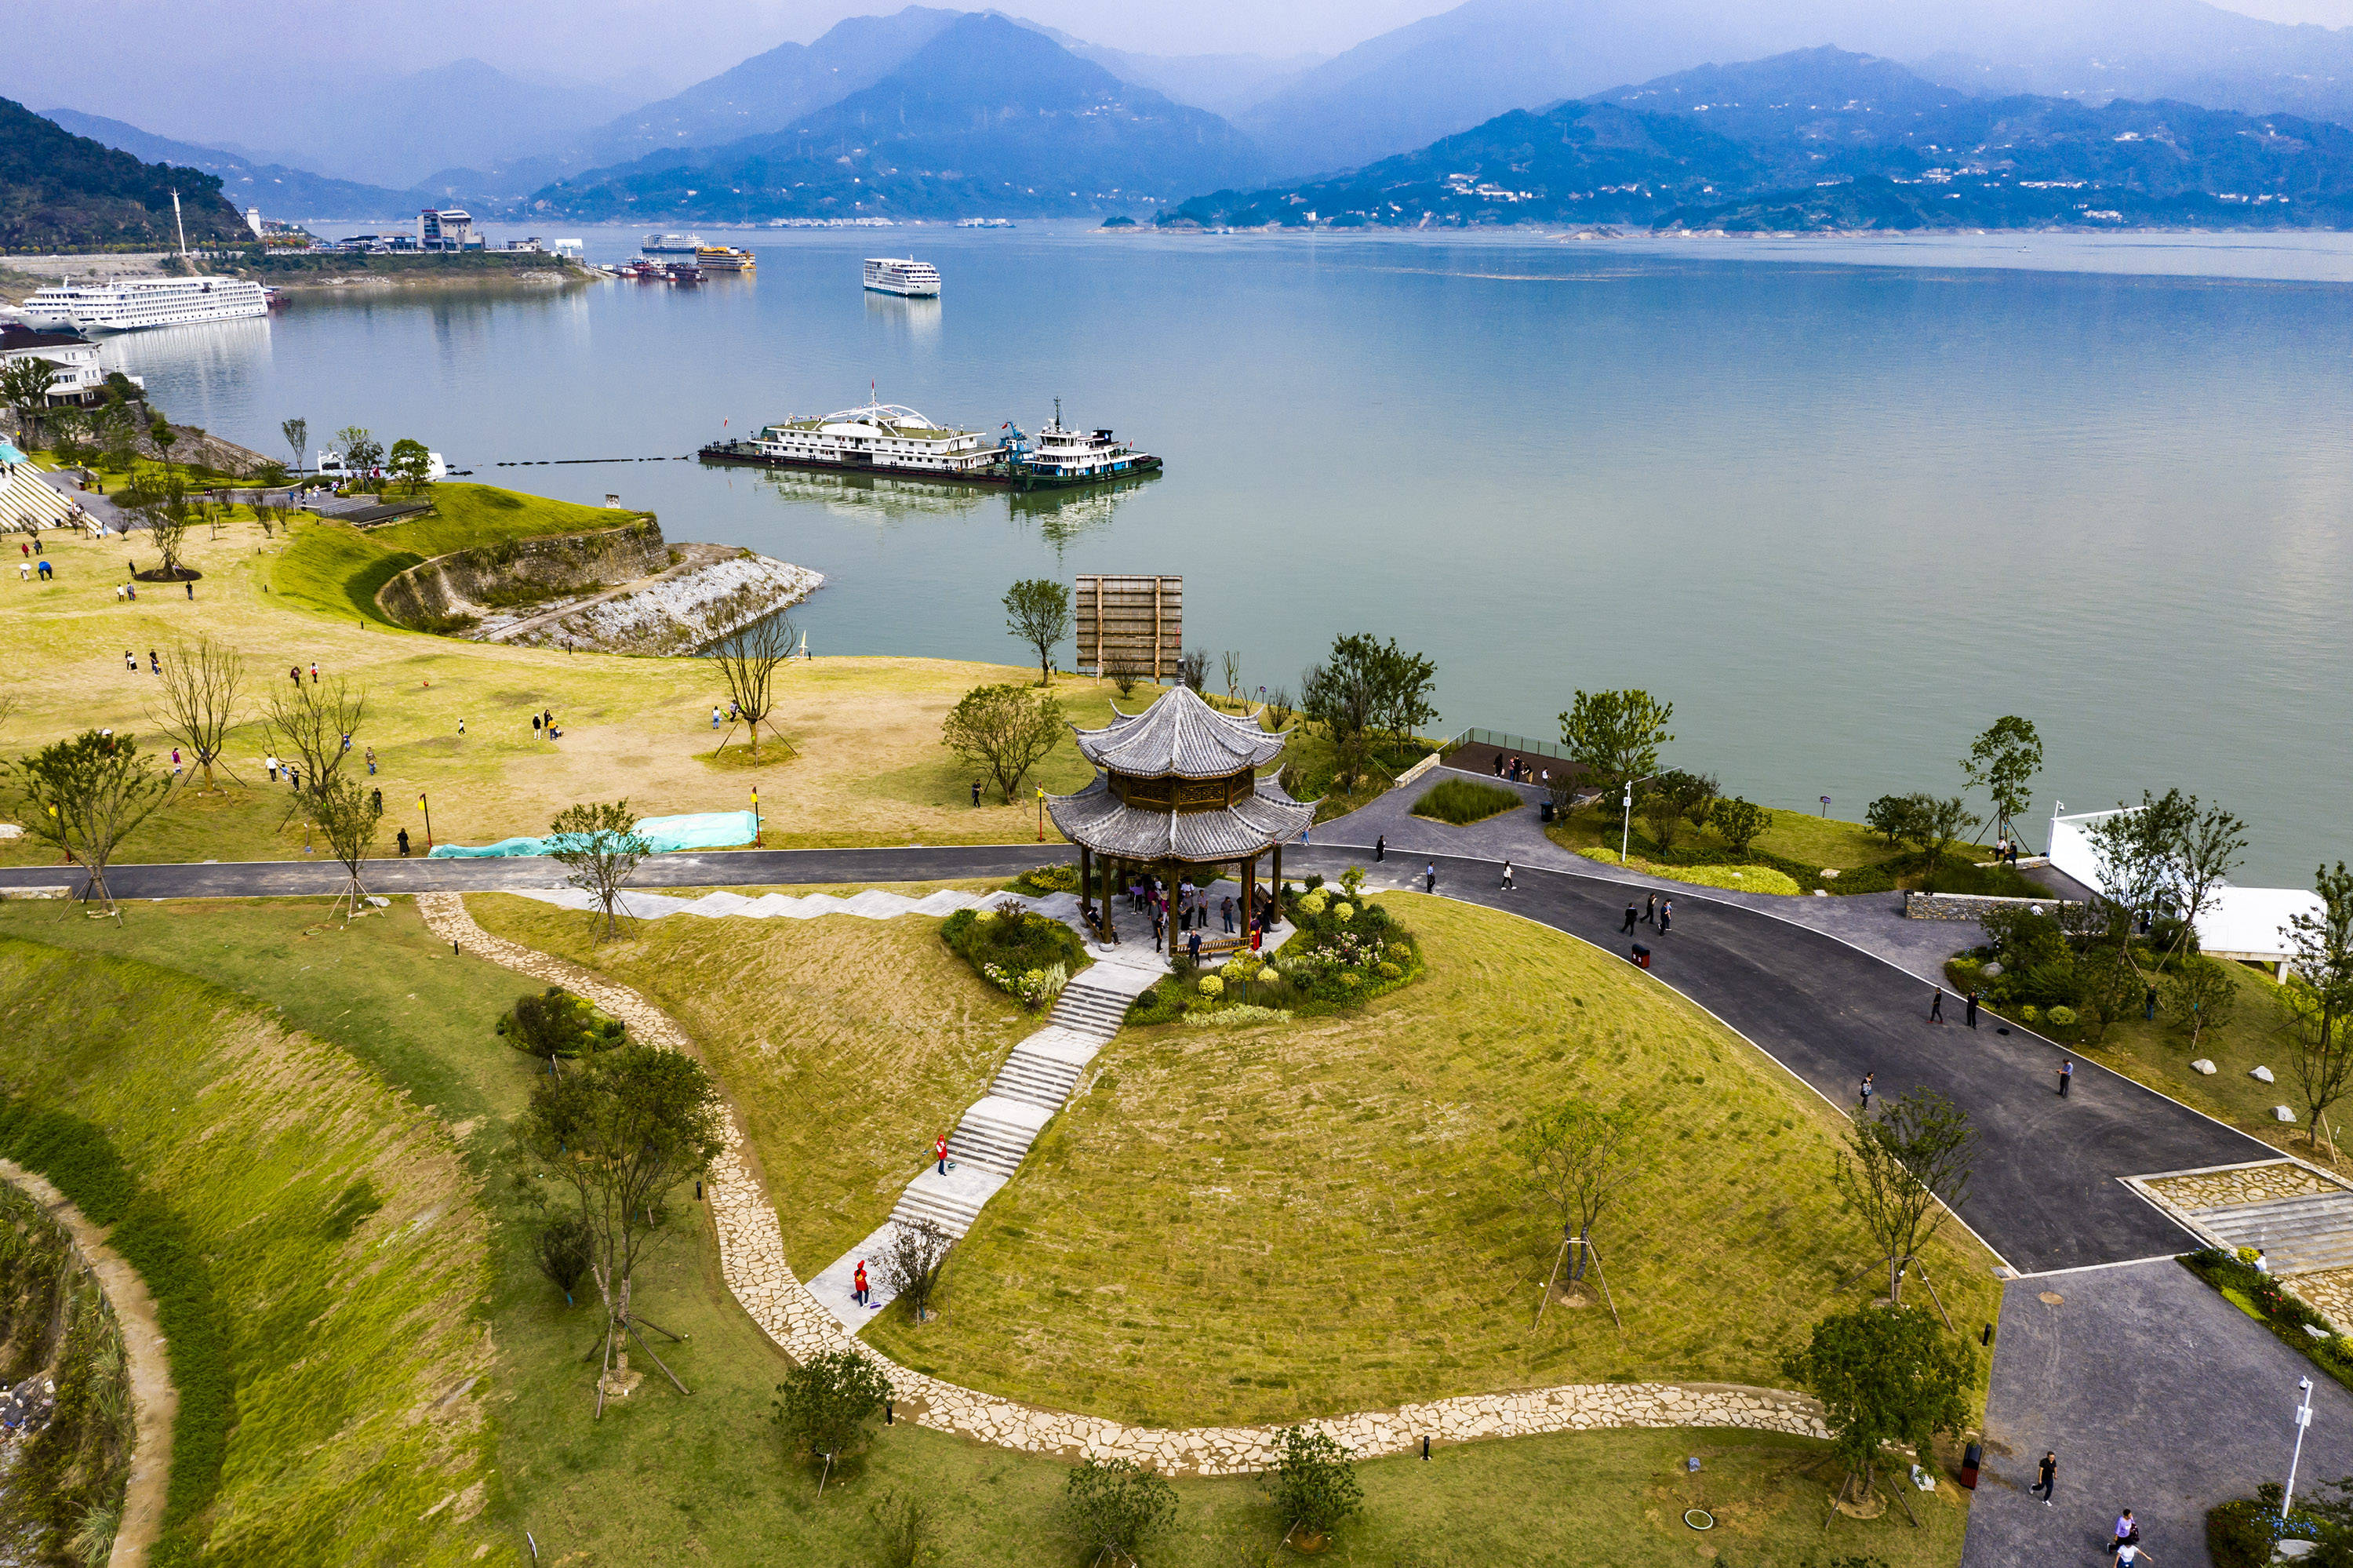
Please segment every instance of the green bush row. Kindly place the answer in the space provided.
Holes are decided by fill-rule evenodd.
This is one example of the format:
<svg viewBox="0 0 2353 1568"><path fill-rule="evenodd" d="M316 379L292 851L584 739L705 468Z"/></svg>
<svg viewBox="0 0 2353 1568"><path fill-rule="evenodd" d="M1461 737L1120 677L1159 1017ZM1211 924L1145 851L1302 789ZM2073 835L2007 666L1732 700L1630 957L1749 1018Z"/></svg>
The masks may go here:
<svg viewBox="0 0 2353 1568"><path fill-rule="evenodd" d="M2320 1315L2284 1288L2277 1279L2225 1250L2208 1248L2184 1255L2180 1260L2189 1270L2240 1303L2252 1303L2260 1319L2284 1343L2290 1345L2346 1387L2353 1390L2353 1341L2335 1332ZM2307 1328L2327 1330L2324 1338L2305 1331Z"/></svg>
<svg viewBox="0 0 2353 1568"><path fill-rule="evenodd" d="M185 1223L156 1194L141 1189L101 1129L69 1114L11 1099L0 1103L0 1152L47 1177L96 1224L113 1227L108 1243L138 1271L155 1302L178 1401L164 1532L150 1561L164 1568L195 1562L200 1543L189 1526L216 1495L234 1413L235 1378L228 1334L207 1266Z"/></svg>

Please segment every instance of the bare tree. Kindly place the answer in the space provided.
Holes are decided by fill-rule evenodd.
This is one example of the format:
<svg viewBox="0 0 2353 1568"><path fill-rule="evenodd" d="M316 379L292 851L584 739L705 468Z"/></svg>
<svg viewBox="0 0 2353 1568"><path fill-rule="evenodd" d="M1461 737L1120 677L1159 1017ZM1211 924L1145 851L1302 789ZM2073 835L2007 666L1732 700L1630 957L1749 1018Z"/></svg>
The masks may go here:
<svg viewBox="0 0 2353 1568"><path fill-rule="evenodd" d="M881 1278L894 1297L907 1298L920 1325L928 1316L930 1300L936 1293L954 1239L947 1232L929 1218L897 1222L884 1245L881 1263Z"/></svg>
<svg viewBox="0 0 2353 1568"><path fill-rule="evenodd" d="M547 853L568 869L567 884L596 897L603 921L601 938L616 936L623 891L643 857L652 853L651 843L637 832L635 815L625 800L608 803L573 805L553 819Z"/></svg>
<svg viewBox="0 0 2353 1568"><path fill-rule="evenodd" d="M349 874L341 896L347 921L360 914L367 894L361 873L374 845L383 810L374 792L359 781L335 777L318 790L302 797L305 814L327 839L331 849Z"/></svg>
<svg viewBox="0 0 2353 1568"><path fill-rule="evenodd" d="M748 725L751 754L756 762L758 730L766 722L772 736L790 752L795 750L769 719L778 704L776 689L777 671L790 657L797 631L788 617L779 613L739 630L713 646L712 655L736 711L737 720ZM734 728L732 723L718 749L723 751Z"/></svg>
<svg viewBox="0 0 2353 1568"><path fill-rule="evenodd" d="M365 694L351 690L341 676L327 683L294 684L290 693L272 688L267 726L278 752L296 758L303 768L301 789L315 796L322 794L339 770L365 712Z"/></svg>
<svg viewBox="0 0 2353 1568"><path fill-rule="evenodd" d="M184 640L176 642L163 669L162 715L152 715L172 738L189 749L202 770L206 792L218 793L212 770L222 757L227 735L235 726L237 701L244 680L243 660L235 649L201 635L193 647Z"/></svg>
<svg viewBox="0 0 2353 1568"><path fill-rule="evenodd" d="M1569 1277L1581 1279L1592 1254L1593 1230L1605 1210L1646 1165L1649 1154L1641 1123L1627 1107L1609 1111L1572 1097L1530 1118L1509 1138L1508 1146L1525 1162L1524 1183L1529 1199L1559 1224L1560 1241L1539 1308L1539 1322L1563 1261L1575 1252Z"/></svg>
<svg viewBox="0 0 2353 1568"><path fill-rule="evenodd" d="M1866 1115L1857 1118L1834 1169L1834 1182L1862 1222L1887 1266L1890 1301L1900 1304L1903 1278L1948 1216L1947 1207L1965 1202L1979 1140L1965 1111L1931 1090L1915 1090L1885 1107L1876 1118Z"/></svg>
<svg viewBox="0 0 2353 1568"><path fill-rule="evenodd" d="M296 417L281 421L281 434L287 441L294 460L294 471L299 474L303 469L308 449L308 427L306 418Z"/></svg>
<svg viewBox="0 0 2353 1568"><path fill-rule="evenodd" d="M16 770L29 808L27 829L83 866L88 877L81 897L99 901L106 913L121 918L106 882L106 869L121 841L163 803L170 789L170 779L153 771L151 759L139 752L132 737L90 729L21 759Z"/></svg>
<svg viewBox="0 0 2353 1568"><path fill-rule="evenodd" d="M1228 650L1221 655L1221 668L1228 696L1238 701L1241 695L1241 655L1239 651Z"/></svg>
<svg viewBox="0 0 2353 1568"><path fill-rule="evenodd" d="M2239 864L2249 841L2246 822L2221 806L2201 809L2197 798L2191 795L2173 829L2174 891L2179 901L2181 924L2168 952L2182 951L2195 936L2196 921L2212 906L2221 888Z"/></svg>

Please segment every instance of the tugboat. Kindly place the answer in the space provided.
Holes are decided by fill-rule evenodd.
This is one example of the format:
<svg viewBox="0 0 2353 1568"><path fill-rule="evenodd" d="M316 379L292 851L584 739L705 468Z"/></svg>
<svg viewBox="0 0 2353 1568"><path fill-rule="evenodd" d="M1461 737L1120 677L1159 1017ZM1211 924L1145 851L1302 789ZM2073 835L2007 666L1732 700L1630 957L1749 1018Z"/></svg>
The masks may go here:
<svg viewBox="0 0 2353 1568"><path fill-rule="evenodd" d="M1019 488L1076 484L1158 471L1162 460L1116 440L1111 428L1098 428L1091 431L1068 429L1061 423L1060 399L1056 398L1052 420L1039 430L1034 447L1025 433L1008 423L1008 461Z"/></svg>

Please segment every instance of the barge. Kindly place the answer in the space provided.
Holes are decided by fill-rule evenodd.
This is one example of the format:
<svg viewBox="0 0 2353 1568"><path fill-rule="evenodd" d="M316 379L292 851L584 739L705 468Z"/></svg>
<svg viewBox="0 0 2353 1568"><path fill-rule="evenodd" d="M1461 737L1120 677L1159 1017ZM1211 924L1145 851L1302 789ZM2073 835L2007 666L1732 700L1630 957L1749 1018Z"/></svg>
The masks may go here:
<svg viewBox="0 0 2353 1568"><path fill-rule="evenodd" d="M938 424L911 408L876 403L818 417L796 417L765 427L751 438L707 444L698 454L703 461L911 477L1030 490L1103 482L1158 472L1162 460L1115 439L1110 429L1072 429L1063 427L1058 399L1054 418L1032 439L1008 421L996 436Z"/></svg>

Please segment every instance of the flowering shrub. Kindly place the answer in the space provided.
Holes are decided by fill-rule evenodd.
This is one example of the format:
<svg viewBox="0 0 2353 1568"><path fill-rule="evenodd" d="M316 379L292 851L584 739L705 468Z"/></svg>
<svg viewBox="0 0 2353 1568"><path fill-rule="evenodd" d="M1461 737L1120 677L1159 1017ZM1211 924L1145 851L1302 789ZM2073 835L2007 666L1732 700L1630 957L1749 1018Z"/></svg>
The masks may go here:
<svg viewBox="0 0 2353 1568"><path fill-rule="evenodd" d="M1341 922L1345 922L1352 919L1356 913L1354 906L1346 902L1343 902L1332 906L1331 912L1335 919Z"/></svg>
<svg viewBox="0 0 2353 1568"><path fill-rule="evenodd" d="M1261 1023L1291 1022L1293 1015L1290 1010L1269 1008L1247 1004L1238 1004L1213 1010L1187 1013L1182 1021L1187 1026L1211 1028L1234 1028Z"/></svg>
<svg viewBox="0 0 2353 1568"><path fill-rule="evenodd" d="M959 911L941 924L942 940L965 959L987 983L1037 1009L1050 1004L1067 984L1071 972L1086 965L1086 955L1075 934L1060 923L1009 905L999 908Z"/></svg>
<svg viewBox="0 0 2353 1568"><path fill-rule="evenodd" d="M1326 896L1320 892L1310 892L1293 900L1293 907L1297 912L1312 916L1323 915L1327 906Z"/></svg>
<svg viewBox="0 0 2353 1568"><path fill-rule="evenodd" d="M1035 968L1018 972L1006 966L994 963L983 963L980 972L990 983L1014 996L1033 1009L1040 1008L1051 1002L1068 984L1067 966L1058 964L1041 969Z"/></svg>
<svg viewBox="0 0 2353 1568"><path fill-rule="evenodd" d="M1225 982L1218 974L1203 975L1198 982L1198 989L1203 996L1212 998L1221 996L1225 989Z"/></svg>

